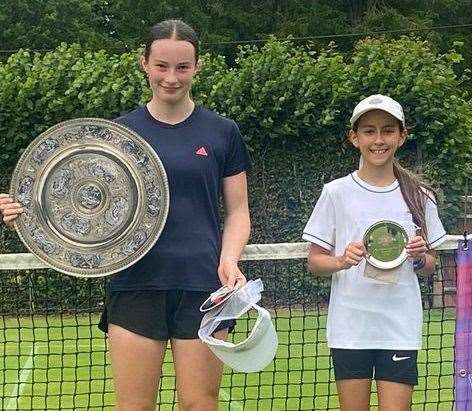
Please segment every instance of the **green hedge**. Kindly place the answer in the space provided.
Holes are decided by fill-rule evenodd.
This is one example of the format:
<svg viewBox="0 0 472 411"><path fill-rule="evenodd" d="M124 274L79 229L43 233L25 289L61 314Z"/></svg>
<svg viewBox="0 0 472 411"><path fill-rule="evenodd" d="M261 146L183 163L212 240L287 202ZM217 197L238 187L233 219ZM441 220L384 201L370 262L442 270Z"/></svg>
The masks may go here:
<svg viewBox="0 0 472 411"><path fill-rule="evenodd" d="M409 124L413 126L409 142L399 155L414 162L420 150L423 170L445 193L444 211L449 219L459 214L460 202L457 197L464 193L465 180L471 167L472 106L467 95L461 92L461 79L454 74L453 65L461 61L461 56L454 51L439 56L423 41L403 38L395 41L368 39L359 42L350 56L339 53L334 46L318 52L307 47L297 47L289 42L270 41L260 49L252 46L241 49L236 68L229 69L221 56L205 55L203 67L194 87L195 98L207 106L231 117L237 121L253 153L257 172L259 159L280 149L286 151L296 167L314 175L313 181L323 182L334 176L342 175L355 164L355 152L341 145L352 106L365 95L378 92L389 94L403 103ZM5 64L0 64L0 136L3 149L0 155L3 173L2 190L6 189L8 177L22 150L40 133L57 122L76 117L90 116L112 118L147 100L150 95L144 75L137 69L138 51L119 55L110 55L105 52L85 52L79 45L63 45L54 51L43 54L34 54L24 51L12 55ZM316 198L320 183L302 187L311 192L311 199ZM276 186L292 188L281 177ZM304 163L303 156L312 156L315 162ZM327 166L322 174L317 173L321 162ZM295 232L286 240L293 240Z"/></svg>
<svg viewBox="0 0 472 411"><path fill-rule="evenodd" d="M302 230L324 183L346 174L357 165L357 153L347 144L343 143L351 110L362 97L378 92L391 95L404 105L408 123L411 127L410 138L398 156L409 166L421 166L424 173L443 192L442 217L451 231L462 207L460 198L465 192L465 183L471 171L472 137L472 105L469 97L461 89L462 79L454 75L453 66L461 61L461 56L453 50L443 55L436 54L426 42L404 37L398 40L366 39L359 42L350 54L340 53L334 45L318 52L309 46L299 47L290 42L270 41L260 48L250 46L241 48L235 68L228 68L222 56L203 55L203 68L195 81L193 93L197 101L237 121L251 151L253 166L250 178L250 197L253 231L251 242L299 241ZM1 192L8 189L9 176L21 152L38 134L60 121L87 116L113 118L148 100L150 93L145 77L138 69L138 51L118 55L83 51L80 45L64 45L51 52L39 55L20 50L0 66L0 86ZM14 234L2 229L0 233L1 253L22 250ZM295 272L286 275L299 275Z"/></svg>

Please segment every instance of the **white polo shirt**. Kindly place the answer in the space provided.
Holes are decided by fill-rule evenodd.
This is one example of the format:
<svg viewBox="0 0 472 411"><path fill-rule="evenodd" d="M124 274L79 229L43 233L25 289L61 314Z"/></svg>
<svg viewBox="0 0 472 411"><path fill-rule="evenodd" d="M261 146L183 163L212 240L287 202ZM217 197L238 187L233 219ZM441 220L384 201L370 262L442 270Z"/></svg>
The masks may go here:
<svg viewBox="0 0 472 411"><path fill-rule="evenodd" d="M423 314L419 284L411 261L407 260L402 264L398 283L394 284L386 283L364 276L365 259L359 265L332 274L331 292L328 312L327 335L329 348L362 349L415 350L421 349ZM354 241L361 241L366 230L372 224L381 220L392 220L402 225L411 237L415 234L415 226L412 220L412 216L403 198L397 181L386 187L377 187L368 184L358 177L357 171L349 175L326 184L306 226L303 233L303 239L320 246L336 255L342 255L347 245ZM446 233L439 218L436 204L428 198L425 212L428 240L431 249L439 246L445 238Z"/></svg>

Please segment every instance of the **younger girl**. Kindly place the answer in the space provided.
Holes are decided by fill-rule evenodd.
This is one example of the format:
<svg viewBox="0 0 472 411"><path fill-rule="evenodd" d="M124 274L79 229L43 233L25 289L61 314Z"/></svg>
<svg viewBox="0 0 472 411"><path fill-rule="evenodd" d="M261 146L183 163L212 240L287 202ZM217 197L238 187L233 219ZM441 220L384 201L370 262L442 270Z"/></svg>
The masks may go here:
<svg viewBox="0 0 472 411"><path fill-rule="evenodd" d="M351 118L350 142L361 152L361 164L359 170L325 185L303 233L303 238L312 243L308 259L309 269L319 275L332 277L327 329L328 346L331 350L340 402L342 410L369 410L372 379L376 379L380 410L405 411L410 409L413 386L417 384L417 352L421 348L422 334L422 303L417 275L430 275L435 269L435 248L443 241L446 233L439 219L433 193L412 174L400 166L394 158L396 151L405 141L407 134L403 110L399 103L387 96L373 95L361 101L355 108ZM409 259L398 268L398 282L382 282L364 275L366 250L362 241L364 233L372 224L383 220L392 220L402 225L410 236L406 249Z"/></svg>

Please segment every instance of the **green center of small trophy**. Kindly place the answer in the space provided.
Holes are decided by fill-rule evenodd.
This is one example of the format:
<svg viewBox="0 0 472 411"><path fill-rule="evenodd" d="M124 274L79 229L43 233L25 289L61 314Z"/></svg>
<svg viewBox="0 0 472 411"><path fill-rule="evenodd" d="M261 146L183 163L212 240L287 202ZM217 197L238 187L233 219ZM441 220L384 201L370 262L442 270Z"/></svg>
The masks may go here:
<svg viewBox="0 0 472 411"><path fill-rule="evenodd" d="M366 232L364 236L364 244L367 250L369 257L383 263L393 262L401 256L408 241L408 237L404 228L400 225L392 221L380 221L380 222L373 224Z"/></svg>

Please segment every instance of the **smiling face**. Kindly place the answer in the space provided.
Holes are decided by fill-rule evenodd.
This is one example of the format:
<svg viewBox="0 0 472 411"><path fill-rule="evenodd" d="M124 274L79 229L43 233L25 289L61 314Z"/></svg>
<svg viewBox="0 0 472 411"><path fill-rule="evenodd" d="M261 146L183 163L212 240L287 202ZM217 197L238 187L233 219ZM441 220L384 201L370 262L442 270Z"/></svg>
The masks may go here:
<svg viewBox="0 0 472 411"><path fill-rule="evenodd" d="M153 98L163 103L170 105L176 105L184 103L190 100L190 92L192 81L198 70L198 65L196 59L195 47L188 41L172 39L162 39L153 41L147 58L143 56L141 60L142 67L148 76L150 86L153 92Z"/></svg>
<svg viewBox="0 0 472 411"><path fill-rule="evenodd" d="M363 160L365 166L381 167L392 164L395 153L400 146L404 143L407 134L407 130L401 130L399 121L387 112L380 110L372 110L362 115L358 121L355 130L351 130L349 137L352 144L360 150Z"/></svg>

